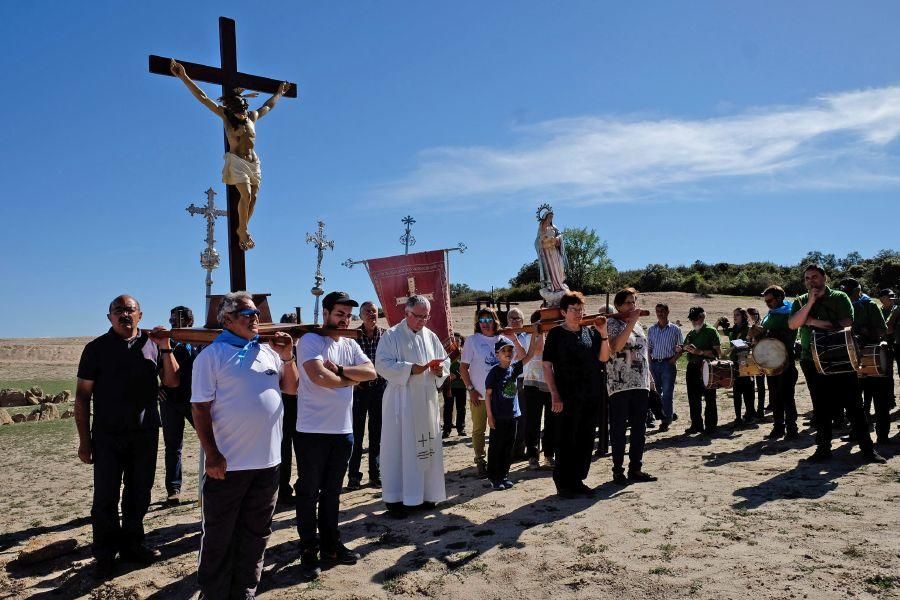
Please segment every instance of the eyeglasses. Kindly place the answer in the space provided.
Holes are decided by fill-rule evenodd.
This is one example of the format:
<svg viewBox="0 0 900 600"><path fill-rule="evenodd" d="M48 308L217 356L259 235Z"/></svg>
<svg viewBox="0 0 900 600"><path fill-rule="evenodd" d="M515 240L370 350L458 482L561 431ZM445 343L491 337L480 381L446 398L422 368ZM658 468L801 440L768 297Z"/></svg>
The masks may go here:
<svg viewBox="0 0 900 600"><path fill-rule="evenodd" d="M494 319L493 319L489 317L482 317L477 320L481 324L487 324L494 323Z"/></svg>
<svg viewBox="0 0 900 600"><path fill-rule="evenodd" d="M233 312L235 314L246 317L258 316L262 313L257 309L244 308Z"/></svg>
<svg viewBox="0 0 900 600"><path fill-rule="evenodd" d="M112 309L112 314L118 315L125 314L134 314L138 312L138 307L125 306L125 307L120 306Z"/></svg>
<svg viewBox="0 0 900 600"><path fill-rule="evenodd" d="M514 316L509 316L508 319L510 321L522 321L523 319L522 317Z"/></svg>
<svg viewBox="0 0 900 600"><path fill-rule="evenodd" d="M412 311L410 311L409 315L411 315L415 318L421 320L426 320L430 319L430 314L426 314L424 315L418 314Z"/></svg>
<svg viewBox="0 0 900 600"><path fill-rule="evenodd" d="M586 309L582 306L570 306L567 310L567 312L580 313L584 313Z"/></svg>

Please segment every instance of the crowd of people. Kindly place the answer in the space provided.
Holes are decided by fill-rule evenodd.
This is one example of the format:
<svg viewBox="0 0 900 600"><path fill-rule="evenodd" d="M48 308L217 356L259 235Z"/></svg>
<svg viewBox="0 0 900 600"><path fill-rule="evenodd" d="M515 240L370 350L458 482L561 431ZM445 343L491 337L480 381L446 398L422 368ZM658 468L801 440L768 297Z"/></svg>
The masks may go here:
<svg viewBox="0 0 900 600"><path fill-rule="evenodd" d="M461 354L452 361L437 335L427 327L432 305L425 296L408 297L403 321L388 329L377 326L378 309L374 302L358 303L342 291L323 297L323 330L293 340L284 332L259 340L259 311L246 291L226 294L217 312L222 333L204 349L172 341L161 326L142 333L140 304L129 295L118 296L109 306L110 331L86 345L78 369L76 408L80 460L93 465L94 483L91 517L97 577L113 576L118 561L150 564L161 555L145 544L143 524L155 476L159 426L163 427L167 504L179 504L182 478L181 449L186 420L195 430L205 455L198 581L202 598L249 598L255 594L277 503L295 505L302 577L313 580L324 566L356 563L360 556L341 542L338 520L342 490L363 487L362 458L367 440L367 485L381 489L387 517L406 518L446 500L442 443L454 430L463 437L470 421L474 471L494 491L515 486L510 467L518 457L527 461L527 469L552 469L557 494L563 498L592 496L596 491L585 483L596 451L605 452L604 425L608 423L613 485L656 481L644 468L645 431L658 420L660 433L677 421L674 396L680 358L686 354L685 380L690 421L684 435L715 436L719 430L716 395L703 370L722 357L720 335L700 306L691 308L687 336L670 319L666 304L655 305L656 322L645 330L636 289L620 290L600 316L586 317L586 299L578 292L565 292L559 303L560 320L549 328L537 310L529 320L538 327L523 333L524 316L518 308L508 312L506 333L492 308L478 310L472 335L458 337ZM799 363L811 395L817 448L809 460L829 460L833 428L851 424L851 439L867 462L884 462L869 436L872 405L877 445L890 444L890 411L894 404L892 369L872 378L824 369L818 347L849 328L862 347L900 350L900 313L891 290L881 290L878 302L864 293L858 281L849 278L833 289L822 266L809 264L802 275L808 292L790 302L777 284L762 291L766 315L742 307L717 322L735 352L771 337L785 346L786 363L772 375L733 373L734 429L765 422L771 409L773 426L767 438L791 440L799 436L795 391ZM172 327L192 326L192 311L181 305L171 310ZM342 335L358 306L362 323L356 340ZM297 481L291 485L291 452L297 467Z"/></svg>

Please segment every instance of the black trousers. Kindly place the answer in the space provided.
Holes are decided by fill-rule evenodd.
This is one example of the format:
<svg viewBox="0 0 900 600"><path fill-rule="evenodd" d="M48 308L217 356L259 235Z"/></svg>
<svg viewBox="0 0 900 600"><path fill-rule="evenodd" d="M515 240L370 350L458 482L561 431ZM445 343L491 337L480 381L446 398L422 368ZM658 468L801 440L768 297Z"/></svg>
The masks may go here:
<svg viewBox="0 0 900 600"><path fill-rule="evenodd" d="M297 395L289 394L282 394L282 400L284 409L282 427L281 460L279 479L279 495L286 498L290 496L290 491L294 487L291 483L292 468L293 460L293 433L296 429L297 413Z"/></svg>
<svg viewBox="0 0 900 600"><path fill-rule="evenodd" d="M689 362L686 371L686 381L691 423L692 428L702 431L711 432L715 430L717 426L716 390L707 390L702 379L702 361ZM705 410L702 406L705 402Z"/></svg>
<svg viewBox="0 0 900 600"><path fill-rule="evenodd" d="M610 436L609 411L609 397L607 387L607 372L602 372L600 376L600 390L598 394L599 403L596 409L597 444L596 449L599 454L604 455L609 452Z"/></svg>
<svg viewBox="0 0 900 600"><path fill-rule="evenodd" d="M864 416L858 389L858 376L854 373L827 375L818 374L811 360L803 360L801 364L813 401L814 414L817 431L816 436L817 447L822 450L831 450L833 412L840 410L842 415L845 410L850 420L851 430L863 452L872 452L873 445Z"/></svg>
<svg viewBox="0 0 900 600"><path fill-rule="evenodd" d="M893 394L893 377L867 377L859 379L859 386L864 395L868 392L875 409L875 425L876 439L882 443L889 438L890 426L890 411L895 405ZM868 410L864 408L864 416L869 417Z"/></svg>
<svg viewBox="0 0 900 600"><path fill-rule="evenodd" d="M348 478L358 480L362 478L361 468L363 436L366 430L366 423L368 418L368 471L370 480L380 479L380 468L379 464L382 423L382 400L384 392L384 387L363 387L355 386L353 394L352 414L353 418L353 447L349 462Z"/></svg>
<svg viewBox="0 0 900 600"><path fill-rule="evenodd" d="M143 519L149 507L156 468L159 432L157 428L147 430L116 433L92 432L93 456L93 499L91 511L93 539L93 556L99 560L113 560L118 551L134 549L144 543ZM121 493L121 522L119 517L120 489Z"/></svg>
<svg viewBox="0 0 900 600"><path fill-rule="evenodd" d="M193 418L190 403L167 400L161 400L159 404L165 451L165 487L169 494L180 492L182 485L182 455L184 426L186 420L193 428Z"/></svg>
<svg viewBox="0 0 900 600"><path fill-rule="evenodd" d="M467 393L465 388L457 388L451 387L448 395L444 397L443 416L443 433L449 433L454 426L453 415L455 405L456 411L455 428L460 435L465 429L466 407Z"/></svg>
<svg viewBox="0 0 900 600"><path fill-rule="evenodd" d="M637 472L641 470L645 441L646 417L649 401L649 390L635 389L610 394L609 399L610 433L612 452L613 471L617 473L623 472L623 468L626 438L626 430L630 424L631 434L629 448L629 472Z"/></svg>
<svg viewBox="0 0 900 600"><path fill-rule="evenodd" d="M795 399L795 388L798 377L797 369L794 361L790 360L782 373L776 376L767 376L767 382L770 394L770 402L773 413L774 425L774 430L785 430L789 432L798 432L797 411Z"/></svg>
<svg viewBox="0 0 900 600"><path fill-rule="evenodd" d="M733 397L735 414L735 418L739 421L742 417L742 403L744 406L746 416L751 417L755 414L754 399L754 377L735 377L733 387ZM764 415L761 410L760 416Z"/></svg>
<svg viewBox="0 0 900 600"><path fill-rule="evenodd" d="M202 599L237 599L253 598L262 573L265 549L269 538L278 490L279 466L239 471L227 471L224 479L205 478L203 485L202 533L198 571L198 582Z"/></svg>
<svg viewBox="0 0 900 600"><path fill-rule="evenodd" d="M558 434L556 452L556 462L553 473L554 482L558 491L568 491L579 487L588 474L590 466L595 433L598 406L596 400L592 401L585 399L579 402L567 401L566 397L562 396L564 408L558 415Z"/></svg>
<svg viewBox="0 0 900 600"><path fill-rule="evenodd" d="M299 479L297 488L296 509L297 528L302 548L306 550L321 549L326 552L335 552L340 543L338 527L340 494L353 444L353 434L329 434L294 432Z"/></svg>
<svg viewBox="0 0 900 600"><path fill-rule="evenodd" d="M545 392L534 386L523 386L522 400L530 417L525 426L526 455L528 459L537 458L541 449L545 457L549 459L554 457L557 436L556 431L556 416L551 409L551 396L549 392ZM544 423L543 438L541 434L541 422L542 414Z"/></svg>
<svg viewBox="0 0 900 600"><path fill-rule="evenodd" d="M519 418L495 419L495 427L490 430L487 464L488 478L494 483L500 482L508 477L513 458L513 454Z"/></svg>

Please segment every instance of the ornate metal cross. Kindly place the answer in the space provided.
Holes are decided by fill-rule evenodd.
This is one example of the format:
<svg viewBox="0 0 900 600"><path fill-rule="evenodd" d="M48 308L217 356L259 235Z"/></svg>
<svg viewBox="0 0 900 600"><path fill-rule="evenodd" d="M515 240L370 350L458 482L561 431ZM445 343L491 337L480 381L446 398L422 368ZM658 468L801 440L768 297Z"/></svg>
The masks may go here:
<svg viewBox="0 0 900 600"><path fill-rule="evenodd" d="M206 192L207 198L207 202L205 206L201 208L196 206L192 203L186 210L192 216L199 214L205 217L207 222L206 249L200 254L200 263L202 268L206 270L206 295L207 299L211 295L212 279L211 274L214 269L218 268L220 261L219 255L215 247L214 231L216 218L222 216L227 216L227 211L216 208L214 199L216 192L210 187Z"/></svg>
<svg viewBox="0 0 900 600"><path fill-rule="evenodd" d="M402 220L406 227L404 235L400 237L400 242L405 246L405 254L408 254L409 247L415 245L416 241L411 232L411 225L416 222L412 216L407 215Z"/></svg>
<svg viewBox="0 0 900 600"><path fill-rule="evenodd" d="M316 234L306 234L306 243L312 243L317 250L317 264L315 278L315 286L311 289L311 293L315 296L314 321L315 326L319 324L319 315L320 297L324 292L321 286L325 279L321 272L321 265L324 254L324 250L329 249L334 250L334 241L326 239L324 233L325 222L318 220L318 229Z"/></svg>

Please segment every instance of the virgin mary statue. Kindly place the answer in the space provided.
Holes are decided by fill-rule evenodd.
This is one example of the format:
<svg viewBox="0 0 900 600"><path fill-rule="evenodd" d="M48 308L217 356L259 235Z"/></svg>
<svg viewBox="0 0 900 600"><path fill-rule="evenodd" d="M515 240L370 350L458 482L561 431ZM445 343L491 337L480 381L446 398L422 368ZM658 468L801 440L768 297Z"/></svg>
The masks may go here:
<svg viewBox="0 0 900 600"><path fill-rule="evenodd" d="M549 204L542 204L537 211L537 217L539 225L535 246L537 254L542 289L541 294L550 306L558 304L558 299L569 289L565 282L565 270L568 265L563 238L560 231L553 223L554 212Z"/></svg>

